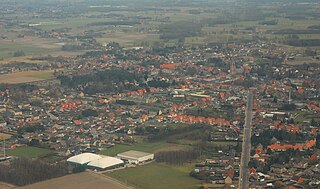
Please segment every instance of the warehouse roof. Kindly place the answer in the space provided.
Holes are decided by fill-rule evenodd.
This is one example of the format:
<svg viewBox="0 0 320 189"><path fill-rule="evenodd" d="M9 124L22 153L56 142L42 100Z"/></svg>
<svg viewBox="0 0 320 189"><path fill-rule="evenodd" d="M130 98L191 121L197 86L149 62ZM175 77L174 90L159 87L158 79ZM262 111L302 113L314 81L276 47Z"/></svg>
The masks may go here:
<svg viewBox="0 0 320 189"><path fill-rule="evenodd" d="M74 156L71 157L67 159L67 162L70 162L80 164L85 164L98 159L99 159L103 158L99 155L91 153L84 153Z"/></svg>
<svg viewBox="0 0 320 189"><path fill-rule="evenodd" d="M137 151L131 150L130 151L124 152L117 155L117 156L121 157L134 158L139 158L144 157L152 154L149 153Z"/></svg>
<svg viewBox="0 0 320 189"><path fill-rule="evenodd" d="M107 156L103 156L102 158L95 160L91 161L88 165L89 166L95 167L103 169L117 165L125 163L121 160L113 157Z"/></svg>

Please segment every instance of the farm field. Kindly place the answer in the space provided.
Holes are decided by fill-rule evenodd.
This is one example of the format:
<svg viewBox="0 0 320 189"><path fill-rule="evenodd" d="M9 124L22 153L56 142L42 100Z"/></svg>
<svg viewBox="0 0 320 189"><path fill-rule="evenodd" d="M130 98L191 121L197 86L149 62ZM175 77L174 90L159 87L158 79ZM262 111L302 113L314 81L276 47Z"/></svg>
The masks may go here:
<svg viewBox="0 0 320 189"><path fill-rule="evenodd" d="M44 61L38 60L32 60L32 56L24 56L22 57L14 57L8 58L1 60L0 61L0 65L3 64L8 64L14 62L19 62L30 63L39 64L44 63Z"/></svg>
<svg viewBox="0 0 320 189"><path fill-rule="evenodd" d="M6 40L0 39L0 64L9 63L10 61L14 61L25 60L33 56L44 56L48 55L57 56L73 56L78 55L84 53L83 51L63 51L61 50L63 43L58 40L54 39L43 38L33 37L28 36L27 38L18 38L15 36L11 36L10 40ZM14 52L18 52L16 51L21 51L25 53L26 57L14 57ZM41 61L35 61L27 60L27 62L34 63L41 63ZM18 32L15 34L18 35Z"/></svg>
<svg viewBox="0 0 320 189"><path fill-rule="evenodd" d="M159 37L159 35L155 34L140 33L129 31L131 32L127 32L117 31L116 32L107 34L102 38L97 38L97 41L102 44L105 43L115 42L120 44L120 45L125 47L140 46L143 41L149 43L147 44L152 44L155 42L160 40Z"/></svg>
<svg viewBox="0 0 320 189"><path fill-rule="evenodd" d="M37 183L28 186L22 187L19 188L24 189L44 189L42 188L51 189L61 189L59 188L68 189L85 189L89 188L100 189L127 189L132 188L126 186L119 182L115 180L102 175L97 174L88 172L84 172L84 173L68 175L63 177L52 179L50 180Z"/></svg>
<svg viewBox="0 0 320 189"><path fill-rule="evenodd" d="M16 188L16 187L10 184L0 182L0 189L11 189Z"/></svg>
<svg viewBox="0 0 320 189"><path fill-rule="evenodd" d="M4 133L0 133L0 140L5 139L6 140L11 138L12 136L12 135Z"/></svg>
<svg viewBox="0 0 320 189"><path fill-rule="evenodd" d="M27 147L19 147L15 149L10 149L6 151L7 155L10 156L14 156L28 158L33 158L53 152L52 150L41 148L33 147L29 147L29 146Z"/></svg>
<svg viewBox="0 0 320 189"><path fill-rule="evenodd" d="M157 152L155 151L171 148L181 148L185 147L181 145L171 144L164 141L159 141L161 142L147 142L137 143L132 145L116 144L115 146L105 150L100 151L99 153L105 155L111 156L115 156L119 153L126 152L124 151L134 150L147 152L152 153Z"/></svg>
<svg viewBox="0 0 320 189"><path fill-rule="evenodd" d="M22 51L27 55L42 55L47 54L58 51L61 51L61 46L57 44L57 42L45 39L35 38L37 37L22 38L18 38L14 37L10 40L0 40L0 59L3 59L13 57L13 53L17 51Z"/></svg>
<svg viewBox="0 0 320 189"><path fill-rule="evenodd" d="M194 46L209 43L240 42L252 40L258 37L277 41L281 43L289 36L285 34L274 34L273 32L287 29L308 30L308 27L318 25L320 21L315 17L300 19L293 19L280 14L273 6L270 7L258 6L256 11L253 11L252 18L256 15L265 14L265 17L258 19L248 19L246 14L239 14L236 8L226 6L225 10L228 14L237 15L240 19L232 20L228 20L212 24L212 22L220 19L226 13L223 11L215 10L215 3L209 3L207 8L215 11L201 11L196 14L192 13L192 9L179 5L172 7L168 4L164 6L167 10L158 12L147 9L143 11L133 11L130 9L112 9L109 15L99 16L103 7L92 7L87 10L88 12L75 17L63 17L54 19L30 17L20 17L21 23L35 25L28 28L23 28L15 26L9 29L0 29L0 33L3 33L6 38L0 40L0 59L6 59L12 57L14 51L23 51L28 55L45 55L50 54L54 56L64 56L65 54L74 53L74 51L61 51L62 44L67 43L69 41L61 38L42 38L31 34L35 31L48 32L58 31L67 27L68 31L62 32L72 36L81 36L86 31L95 31L100 34L93 37L98 43L103 44L111 42L116 42L125 47L143 46L148 47L161 44L163 46L173 46L178 44L178 38L162 38L163 32L160 31L163 25L182 22L201 23L200 31L191 36L186 36L182 43L187 46ZM319 38L320 33L307 34L302 33L296 35L302 39L315 39ZM305 6L304 9L311 13L316 11L319 5L313 7ZM134 24L120 25L124 17ZM269 21L274 19L277 24L264 24L260 21ZM251 5L247 5L239 8L246 9L251 9ZM148 20L139 19L140 15L144 15ZM201 9L203 5L200 2L197 6ZM119 22L119 25L112 25L113 22ZM302 60L291 64L303 63ZM253 27L255 32L250 32ZM26 33L27 30L28 35L20 35ZM311 47L314 48L319 49L319 47Z"/></svg>
<svg viewBox="0 0 320 189"><path fill-rule="evenodd" d="M0 83L16 84L23 83L27 83L31 82L40 81L51 79L53 78L53 71L51 70L46 70L44 71L30 71L20 72L9 74L0 75Z"/></svg>
<svg viewBox="0 0 320 189"><path fill-rule="evenodd" d="M166 189L170 188L183 189L196 189L199 187L200 181L194 178L189 176L189 172L193 169L193 165L189 164L184 166L173 166L160 163L151 163L151 164L140 166L133 168L128 168L112 172L106 174L128 184L140 189L150 188L155 189Z"/></svg>
<svg viewBox="0 0 320 189"><path fill-rule="evenodd" d="M302 112L297 112L296 116L294 120L295 120L295 123L303 123L304 121L309 122L311 122L312 118L316 119L314 120L316 121L320 121L320 116L316 114L312 113Z"/></svg>

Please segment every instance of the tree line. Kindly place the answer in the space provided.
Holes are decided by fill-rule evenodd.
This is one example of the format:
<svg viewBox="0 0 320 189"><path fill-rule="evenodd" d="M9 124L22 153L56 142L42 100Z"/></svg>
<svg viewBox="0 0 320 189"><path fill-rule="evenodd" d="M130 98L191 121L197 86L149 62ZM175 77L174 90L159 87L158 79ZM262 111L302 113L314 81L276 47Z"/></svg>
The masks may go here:
<svg viewBox="0 0 320 189"><path fill-rule="evenodd" d="M27 132L28 133L39 132L43 132L45 129L43 125L37 124L35 125L30 125L22 127L19 127L18 130L17 129L19 135L22 135Z"/></svg>
<svg viewBox="0 0 320 189"><path fill-rule="evenodd" d="M156 132L151 132L147 130L144 131L144 133L149 133L147 140L147 141L152 142L154 142L166 140L169 142L174 143L178 140L181 139L199 140L204 140L204 141L208 139L207 129L210 129L207 127L202 126L204 125L191 125L189 126L182 127L178 128L175 128L167 127L159 129L157 127Z"/></svg>
<svg viewBox="0 0 320 189"><path fill-rule="evenodd" d="M162 162L173 165L183 165L183 164L191 162L193 160L197 159L200 155L200 151L196 150L192 149L194 150L181 150L165 151L159 152L155 154L155 158L157 162Z"/></svg>
<svg viewBox="0 0 320 189"><path fill-rule="evenodd" d="M284 43L291 46L303 47L310 46L320 46L320 39L287 39L289 40L285 40Z"/></svg>
<svg viewBox="0 0 320 189"><path fill-rule="evenodd" d="M300 141L304 141L306 140L306 136L302 133L298 133L288 132L284 130L266 130L261 133L260 134L259 136L253 135L251 139L253 147L254 146L258 146L256 145L261 144L265 147L266 147L271 144L271 140L274 136L277 140L281 141L285 141L291 144L295 144Z"/></svg>
<svg viewBox="0 0 320 189"><path fill-rule="evenodd" d="M0 181L10 183L18 186L22 186L30 184L41 181L63 176L68 173L67 167L64 163L52 164L47 163L37 160L32 160L21 158L16 158L11 160L10 164L0 164Z"/></svg>
<svg viewBox="0 0 320 189"><path fill-rule="evenodd" d="M179 39L187 37L190 37L198 35L201 31L202 27L202 24L193 22L185 21L181 22L176 22L168 24L161 25L159 28L160 34L160 39L168 40L173 39Z"/></svg>
<svg viewBox="0 0 320 189"><path fill-rule="evenodd" d="M130 73L126 70L114 69L115 70L97 71L99 72L84 75L66 76L59 76L58 78L63 86L71 87L72 88L79 87L83 89L83 91L89 94L99 93L112 92L121 92L124 90L134 90L138 88L134 85L130 83L134 81L139 81L139 75L134 73Z"/></svg>

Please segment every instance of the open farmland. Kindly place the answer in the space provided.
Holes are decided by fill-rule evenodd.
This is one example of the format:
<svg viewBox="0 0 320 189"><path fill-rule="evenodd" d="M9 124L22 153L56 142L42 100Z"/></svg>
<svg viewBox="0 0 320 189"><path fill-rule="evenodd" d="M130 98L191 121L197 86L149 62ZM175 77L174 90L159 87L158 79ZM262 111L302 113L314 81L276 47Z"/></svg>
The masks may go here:
<svg viewBox="0 0 320 189"><path fill-rule="evenodd" d="M27 55L41 55L48 54L54 52L61 51L61 46L54 41L32 37L24 38L20 38L12 37L11 40L0 40L0 59L3 59L13 57L14 52L18 51L22 51Z"/></svg>
<svg viewBox="0 0 320 189"><path fill-rule="evenodd" d="M179 149L182 148L184 148L184 146L175 144L171 144L164 141L159 141L161 142L146 142L138 143L131 145L127 145L119 144L115 146L105 150L98 152L104 155L114 156L120 153L131 150L143 151L146 152L153 153L157 151L166 149L171 148L169 149L175 148L175 149L179 147Z"/></svg>
<svg viewBox="0 0 320 189"><path fill-rule="evenodd" d="M10 189L17 188L15 186L5 183L0 182L0 189Z"/></svg>
<svg viewBox="0 0 320 189"><path fill-rule="evenodd" d="M62 46L64 43L56 39L42 38L30 36L23 38L17 38L16 35L19 35L19 31L15 33L17 34L12 36L8 34L10 38L6 40L0 39L0 64L4 63L8 63L9 60L13 61L21 59L21 57L16 57L15 58L14 53L20 51L24 53L27 57L27 58L33 56L45 56L51 54L49 55L56 56L72 56L84 53L81 51L63 51L61 50ZM7 34L6 30L2 32ZM32 62L37 63L39 63L40 62L36 62L32 61ZM28 62L31 62L29 59Z"/></svg>
<svg viewBox="0 0 320 189"><path fill-rule="evenodd" d="M0 60L0 65L3 64L7 64L15 62L20 62L29 63L40 64L45 63L45 61L39 60L32 60L32 57L30 56L22 56L24 57L19 57L5 58L7 59Z"/></svg>
<svg viewBox="0 0 320 189"><path fill-rule="evenodd" d="M172 166L164 164L158 163L154 163L146 165L136 167L134 168L129 168L113 172L107 174L117 179L141 189L147 188L160 189L176 188L177 189L196 189L199 187L200 181L196 179L189 176L189 173L193 166L188 164L184 166Z"/></svg>
<svg viewBox="0 0 320 189"><path fill-rule="evenodd" d="M0 133L0 140L5 139L6 140L11 138L12 136L12 135L4 133Z"/></svg>
<svg viewBox="0 0 320 189"><path fill-rule="evenodd" d="M16 84L33 82L46 80L54 78L53 77L52 73L54 72L50 70L45 70L47 71L32 71L20 72L9 74L0 75L0 83Z"/></svg>
<svg viewBox="0 0 320 189"><path fill-rule="evenodd" d="M98 174L86 172L85 173L75 174L69 175L62 177L38 183L23 187L20 188L23 189L44 189L42 188L51 189L61 189L59 188L68 189L85 189L89 188L102 189L128 189L133 187L128 187L113 179Z"/></svg>
<svg viewBox="0 0 320 189"><path fill-rule="evenodd" d="M12 156L22 157L27 158L33 158L41 156L52 152L52 150L42 148L32 147L18 147L20 148L12 149L6 151L7 155Z"/></svg>
<svg viewBox="0 0 320 189"><path fill-rule="evenodd" d="M192 4L185 3L159 2L144 2L143 9L132 2L126 2L124 8L110 5L92 6L92 2L72 4L69 8L83 10L78 12L74 16L62 15L53 19L33 17L31 14L17 15L23 25L29 25L27 28L15 23L4 29L0 29L3 39L0 39L0 59L12 57L14 52L23 51L27 55L44 55L63 56L69 53L75 53L77 49L62 51L63 44L76 44L80 41L76 38L89 39L94 39L95 45L116 42L125 47L142 46L146 47L159 46L172 46L181 45L190 46L214 43L237 42L251 41L258 38L271 40L283 44L294 35L301 39L318 39L320 32L311 28L319 24L318 14L319 4L305 4L298 9L293 5L282 7L275 5L256 5L246 4L234 6L234 3L199 2ZM149 6L154 3L158 4L160 8L156 11ZM319 49L319 46L311 46L312 49ZM302 11L306 16L299 18ZM184 23L181 28L178 23ZM182 28L189 25L191 28ZM117 3L123 4L124 0ZM192 8L197 6L199 10ZM190 36L190 32L195 29ZM202 10L203 6L207 8Z"/></svg>

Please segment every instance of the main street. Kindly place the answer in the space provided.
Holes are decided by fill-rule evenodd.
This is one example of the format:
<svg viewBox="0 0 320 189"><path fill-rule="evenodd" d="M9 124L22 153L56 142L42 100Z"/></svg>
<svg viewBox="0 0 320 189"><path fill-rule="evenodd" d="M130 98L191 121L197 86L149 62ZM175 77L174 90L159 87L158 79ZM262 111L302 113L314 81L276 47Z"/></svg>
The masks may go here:
<svg viewBox="0 0 320 189"><path fill-rule="evenodd" d="M249 188L249 169L248 164L250 160L251 139L252 121L252 114L253 98L253 94L250 92L247 99L247 102L245 114L245 122L243 135L242 152L241 157L240 172L239 185L239 189L245 189Z"/></svg>

